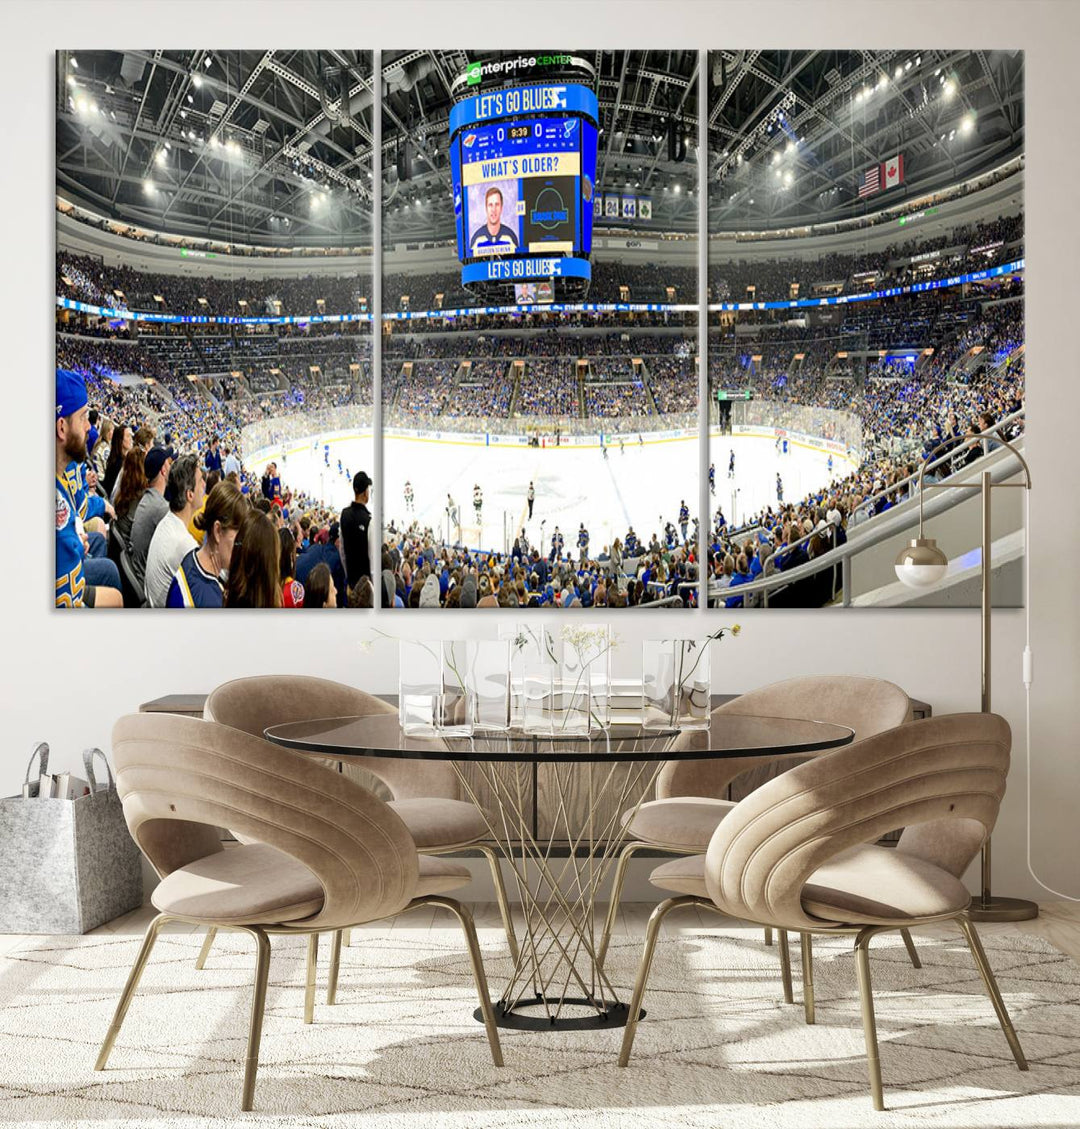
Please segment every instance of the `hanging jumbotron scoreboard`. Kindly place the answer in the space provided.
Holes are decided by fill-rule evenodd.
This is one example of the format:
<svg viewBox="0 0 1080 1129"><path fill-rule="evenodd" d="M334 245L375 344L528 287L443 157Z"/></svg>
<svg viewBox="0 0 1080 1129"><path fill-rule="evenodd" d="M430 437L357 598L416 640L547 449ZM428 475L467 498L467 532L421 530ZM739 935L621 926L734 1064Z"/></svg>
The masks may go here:
<svg viewBox="0 0 1080 1129"><path fill-rule="evenodd" d="M589 288L597 148L598 106L593 68L586 60L563 54L517 56L472 64L451 84L455 102L449 115L449 148L458 256L462 264L462 286L493 302L535 301L536 283L550 283L549 296L558 302L584 299Z"/></svg>

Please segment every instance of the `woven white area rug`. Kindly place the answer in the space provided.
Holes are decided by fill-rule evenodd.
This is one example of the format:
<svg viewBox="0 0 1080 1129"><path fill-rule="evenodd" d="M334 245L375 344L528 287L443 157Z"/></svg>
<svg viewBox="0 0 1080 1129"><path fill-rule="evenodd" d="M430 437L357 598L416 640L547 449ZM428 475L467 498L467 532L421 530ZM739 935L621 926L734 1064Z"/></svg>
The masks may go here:
<svg viewBox="0 0 1080 1129"><path fill-rule="evenodd" d="M622 1029L578 1033L501 1031L506 1067L493 1068L482 1027L471 1018L476 1001L461 934L449 925L427 932L355 933L353 948L344 950L337 1006L318 1005L315 1025L302 1025L303 940L275 938L254 1114L238 1113L253 960L250 942L240 935L220 935L204 972L194 969L200 936L167 934L160 938L105 1073L93 1073L92 1065L139 941L135 936L33 938L0 961L0 1121L5 1124L126 1126L275 1124L283 1126L448 1129L524 1126L653 1129L658 1126L855 1129L904 1127L1080 1127L1080 966L1036 937L985 934L985 944L1032 1069L1017 1071L962 939L916 936L924 968L912 969L898 936L875 939L871 953L887 1112L874 1114L870 1102L851 941L815 939L817 1025L804 1025L795 942L796 1006L783 1004L776 949L763 946L760 930L688 931L661 940L629 1069L615 1065ZM625 940L613 947L608 967L616 984L631 986L641 944ZM507 974L500 933L483 929L481 939L495 993ZM325 998L325 943L320 976L320 1001Z"/></svg>

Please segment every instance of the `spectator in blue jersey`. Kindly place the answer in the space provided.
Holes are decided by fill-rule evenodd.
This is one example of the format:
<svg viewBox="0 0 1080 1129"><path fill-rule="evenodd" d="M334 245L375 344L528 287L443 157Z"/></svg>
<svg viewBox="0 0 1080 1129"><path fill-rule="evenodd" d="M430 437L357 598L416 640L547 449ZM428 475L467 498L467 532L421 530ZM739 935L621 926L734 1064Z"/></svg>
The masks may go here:
<svg viewBox="0 0 1080 1129"><path fill-rule="evenodd" d="M330 570L336 591L337 607L345 607L348 590L340 546L340 527L338 521L332 521L323 541L316 540L309 548L297 557L295 579L306 587L309 574L316 564L325 563Z"/></svg>
<svg viewBox="0 0 1080 1129"><path fill-rule="evenodd" d="M737 559L735 571L728 586L729 590L752 581L753 577L749 574L749 565L745 554L740 553ZM725 606L731 608L744 606L743 596L729 596L725 602Z"/></svg>
<svg viewBox="0 0 1080 1129"><path fill-rule="evenodd" d="M78 530L84 552L84 578L87 584L96 587L109 587L121 591L119 572L115 562L108 558L108 547L103 522L116 516L114 509L104 498L96 493L97 477L96 470L88 469L89 463L71 463L67 470L68 485L75 502L78 519Z"/></svg>
<svg viewBox="0 0 1080 1129"><path fill-rule="evenodd" d="M86 444L88 457L92 457L94 449L99 439L99 432L97 426L99 415L96 409L91 409L88 414L88 420L89 424Z"/></svg>
<svg viewBox="0 0 1080 1129"><path fill-rule="evenodd" d="M182 559L173 576L165 603L165 607L223 607L224 586L237 534L250 509L245 498L232 482L220 482L207 494L204 506L193 518L195 526L203 535L202 545L189 551Z"/></svg>
<svg viewBox="0 0 1080 1129"><path fill-rule="evenodd" d="M121 591L110 587L97 587L87 582L83 568L84 547L79 531L78 509L72 486L72 474L87 458L86 439L89 426L87 396L84 380L79 374L58 368L56 376L55 419L54 431L55 449L56 504L55 602L57 607L122 607Z"/></svg>
<svg viewBox="0 0 1080 1129"><path fill-rule="evenodd" d="M221 454L219 448L219 437L215 434L211 440L209 448L206 453L204 467L207 473L216 471L221 475L223 472L223 466Z"/></svg>
<svg viewBox="0 0 1080 1129"><path fill-rule="evenodd" d="M581 567L584 568L588 560L589 534L583 523L580 523L577 542L579 551Z"/></svg>

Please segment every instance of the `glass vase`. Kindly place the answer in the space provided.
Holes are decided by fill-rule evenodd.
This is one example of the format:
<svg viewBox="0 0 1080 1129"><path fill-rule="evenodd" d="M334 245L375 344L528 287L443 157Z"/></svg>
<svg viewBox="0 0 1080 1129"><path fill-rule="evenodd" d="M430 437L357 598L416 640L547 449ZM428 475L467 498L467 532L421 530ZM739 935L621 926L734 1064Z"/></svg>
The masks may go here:
<svg viewBox="0 0 1080 1129"><path fill-rule="evenodd" d="M466 684L473 697L475 728L486 731L506 732L510 727L510 662L511 644L505 640L471 640L466 644L467 660Z"/></svg>
<svg viewBox="0 0 1080 1129"><path fill-rule="evenodd" d="M499 624L499 640L509 645L510 694L510 710L511 726L523 727L525 710L524 679L526 666L539 664L545 661L543 650L543 634L541 628L528 624L519 623L515 624Z"/></svg>
<svg viewBox="0 0 1080 1129"><path fill-rule="evenodd" d="M399 645L399 718L402 730L410 735L470 736L473 731L473 696L466 683L466 645L465 641L431 642L400 640Z"/></svg>
<svg viewBox="0 0 1080 1129"><path fill-rule="evenodd" d="M521 717L520 726L526 733L550 735L552 731L555 693L555 664L541 661L527 661L522 665L520 703Z"/></svg>
<svg viewBox="0 0 1080 1129"><path fill-rule="evenodd" d="M441 658L439 645L409 640L399 640L399 720L403 732L410 735L431 735L436 732L438 719L441 712L440 699L442 691Z"/></svg>
<svg viewBox="0 0 1080 1129"><path fill-rule="evenodd" d="M594 724L591 702L591 692L586 670L578 666L567 666L561 663L542 662L526 665L523 680L523 717L522 728L528 733L553 737L568 736L587 736Z"/></svg>
<svg viewBox="0 0 1080 1129"><path fill-rule="evenodd" d="M544 629L543 649L546 656L560 667L560 688L565 695L577 696L584 687L588 693L588 710L590 717L590 728L607 729L611 723L611 698L610 657L612 646L610 626L605 623L584 623L565 626L558 630Z"/></svg>
<svg viewBox="0 0 1080 1129"><path fill-rule="evenodd" d="M441 642L441 693L437 714L437 730L440 735L450 737L472 736L474 726L475 706L475 694L468 684L467 677L469 650L470 644L464 640L450 640Z"/></svg>
<svg viewBox="0 0 1080 1129"><path fill-rule="evenodd" d="M704 639L667 639L663 640L645 640L642 644L643 696L643 726L648 729L707 729L710 723L711 675L709 641Z"/></svg>

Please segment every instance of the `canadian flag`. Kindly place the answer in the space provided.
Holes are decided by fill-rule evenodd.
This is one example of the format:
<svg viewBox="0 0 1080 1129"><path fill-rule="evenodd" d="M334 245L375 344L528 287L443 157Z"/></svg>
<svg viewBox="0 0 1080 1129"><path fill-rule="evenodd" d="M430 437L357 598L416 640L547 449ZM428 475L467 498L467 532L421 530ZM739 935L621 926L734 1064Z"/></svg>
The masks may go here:
<svg viewBox="0 0 1080 1129"><path fill-rule="evenodd" d="M883 188L888 189L903 183L903 154L898 154L884 161L883 170Z"/></svg>

